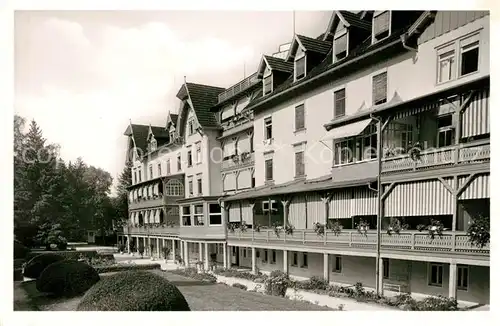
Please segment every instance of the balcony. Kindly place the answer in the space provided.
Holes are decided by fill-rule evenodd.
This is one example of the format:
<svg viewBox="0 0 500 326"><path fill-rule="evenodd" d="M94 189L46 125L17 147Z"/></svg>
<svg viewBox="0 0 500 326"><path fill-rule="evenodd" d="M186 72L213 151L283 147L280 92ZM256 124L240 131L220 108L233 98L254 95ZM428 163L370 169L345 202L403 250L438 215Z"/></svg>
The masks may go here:
<svg viewBox="0 0 500 326"><path fill-rule="evenodd" d="M326 231L323 236L317 235L314 230L294 230L292 234L286 234L282 231L278 235L272 230L266 229L259 232L253 230L228 232L228 241L237 241L243 244L279 244L291 246L314 247L318 247L326 249L340 249L344 248L349 250L372 251L376 251L377 236L376 232L369 231L365 234L360 233L356 230L346 230L337 235L330 231ZM480 248L474 246L468 241L468 237L465 232L448 232L443 234L442 237L437 236L432 240L426 232L409 231L399 233L390 235L386 233L381 234L381 247L382 251L391 251L404 250L404 252L409 252L427 254L435 253L448 255L455 254L482 256L489 258L490 248L489 243L486 247Z"/></svg>
<svg viewBox="0 0 500 326"><path fill-rule="evenodd" d="M255 73L240 82L234 85L226 90L222 93L218 95L218 103L220 103L244 91L259 82L259 80L257 77L258 75L259 74Z"/></svg>
<svg viewBox="0 0 500 326"><path fill-rule="evenodd" d="M142 236L162 236L179 237L179 226L176 225L172 226L162 225L164 226L123 226L123 232L125 235L129 234L133 236L139 235Z"/></svg>
<svg viewBox="0 0 500 326"><path fill-rule="evenodd" d="M142 200L129 203L129 209L133 210L136 209L142 209L161 206L164 204L164 197L156 197L158 198L146 199L142 199Z"/></svg>
<svg viewBox="0 0 500 326"><path fill-rule="evenodd" d="M221 225L212 225L208 226L184 226L180 227L180 235L182 238L186 238L212 240L218 240L225 239L225 226Z"/></svg>
<svg viewBox="0 0 500 326"><path fill-rule="evenodd" d="M414 160L407 154L383 159L382 166L382 173L395 172L412 171L435 167L450 166L473 163L486 162L490 160L490 143L488 139L487 141L478 141L460 145L421 151L418 158Z"/></svg>
<svg viewBox="0 0 500 326"><path fill-rule="evenodd" d="M221 168L224 172L224 170L228 170L250 166L254 164L254 152L250 153L247 152L246 154L243 153L239 155L235 155L234 158L230 158L226 160L223 161L222 164Z"/></svg>

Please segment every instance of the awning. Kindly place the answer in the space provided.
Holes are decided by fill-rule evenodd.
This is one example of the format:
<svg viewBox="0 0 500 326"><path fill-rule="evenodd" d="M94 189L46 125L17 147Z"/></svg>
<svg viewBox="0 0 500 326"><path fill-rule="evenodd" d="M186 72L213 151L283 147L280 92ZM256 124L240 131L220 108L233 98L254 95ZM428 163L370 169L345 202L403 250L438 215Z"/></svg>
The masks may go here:
<svg viewBox="0 0 500 326"><path fill-rule="evenodd" d="M361 134L368 125L372 122L371 118L363 120L357 122L334 128L328 131L326 135L322 137L320 141L328 141L334 139L338 139L350 137L355 136Z"/></svg>
<svg viewBox="0 0 500 326"><path fill-rule="evenodd" d="M154 222L156 223L160 223L160 209L156 209L155 212Z"/></svg>

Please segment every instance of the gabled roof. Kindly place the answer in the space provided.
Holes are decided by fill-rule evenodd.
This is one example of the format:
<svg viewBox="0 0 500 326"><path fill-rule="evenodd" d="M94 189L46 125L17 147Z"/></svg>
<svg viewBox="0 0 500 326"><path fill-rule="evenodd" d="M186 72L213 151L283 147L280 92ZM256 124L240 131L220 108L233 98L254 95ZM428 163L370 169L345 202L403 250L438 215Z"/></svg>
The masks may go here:
<svg viewBox="0 0 500 326"><path fill-rule="evenodd" d="M360 18L361 16L360 14L356 14L349 11L345 11L341 10L337 12L337 13L342 16L347 23L351 26L357 27L371 32L372 28L372 27L371 23L367 21Z"/></svg>
<svg viewBox="0 0 500 326"><path fill-rule="evenodd" d="M147 141L149 130L149 125L130 124L124 133L124 135L128 136L132 136L134 140L136 148L140 150L142 153L146 153L147 149Z"/></svg>
<svg viewBox="0 0 500 326"><path fill-rule="evenodd" d="M310 51L322 54L327 54L331 48L332 45L331 42L325 41L320 40L301 35L296 35L296 37L300 42L300 43L304 48L306 51Z"/></svg>
<svg viewBox="0 0 500 326"><path fill-rule="evenodd" d="M264 55L264 59L267 63L269 67L273 70L289 73L293 71L294 67L293 62L287 62L287 61L283 59L270 56Z"/></svg>
<svg viewBox="0 0 500 326"><path fill-rule="evenodd" d="M164 129L166 128L155 126L151 126L151 129L152 133L157 140L163 138L168 138L169 136L169 134L167 130Z"/></svg>
<svg viewBox="0 0 500 326"><path fill-rule="evenodd" d="M217 127L218 123L213 112L209 112L211 107L217 104L218 100L218 95L225 90L224 88L194 83L185 83L180 89L177 95L178 98L182 100L188 98L195 112L198 122L203 127Z"/></svg>

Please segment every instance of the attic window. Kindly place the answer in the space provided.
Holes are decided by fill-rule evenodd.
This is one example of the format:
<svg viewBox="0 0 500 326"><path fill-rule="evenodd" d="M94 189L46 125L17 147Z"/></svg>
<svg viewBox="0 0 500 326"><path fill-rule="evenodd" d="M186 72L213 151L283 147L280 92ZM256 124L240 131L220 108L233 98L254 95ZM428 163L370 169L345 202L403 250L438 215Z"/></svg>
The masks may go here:
<svg viewBox="0 0 500 326"><path fill-rule="evenodd" d="M170 131L169 135L170 139L171 144L174 140L175 138L175 134L174 131Z"/></svg>
<svg viewBox="0 0 500 326"><path fill-rule="evenodd" d="M150 147L151 147L151 151L155 151L157 148L157 142L154 138L151 142Z"/></svg>
<svg viewBox="0 0 500 326"><path fill-rule="evenodd" d="M348 55L348 45L347 47L348 39L348 35L347 31L344 31L343 33L338 36L335 37L334 41L335 59L336 61L340 60L344 58Z"/></svg>
<svg viewBox="0 0 500 326"><path fill-rule="evenodd" d="M373 40L372 44L383 39L389 36L390 34L390 11L383 11L381 12L377 12L374 14L373 21Z"/></svg>
<svg viewBox="0 0 500 326"><path fill-rule="evenodd" d="M295 81L299 80L304 77L305 77L306 73L306 56L304 51L299 47L297 51L294 64L295 64Z"/></svg>
<svg viewBox="0 0 500 326"><path fill-rule="evenodd" d="M193 135L194 133L194 121L192 120L191 119L188 123L188 129L189 135Z"/></svg>
<svg viewBox="0 0 500 326"><path fill-rule="evenodd" d="M263 81L263 95L266 95L272 92L273 87L272 82L272 73L268 73L270 74L266 76L264 76Z"/></svg>

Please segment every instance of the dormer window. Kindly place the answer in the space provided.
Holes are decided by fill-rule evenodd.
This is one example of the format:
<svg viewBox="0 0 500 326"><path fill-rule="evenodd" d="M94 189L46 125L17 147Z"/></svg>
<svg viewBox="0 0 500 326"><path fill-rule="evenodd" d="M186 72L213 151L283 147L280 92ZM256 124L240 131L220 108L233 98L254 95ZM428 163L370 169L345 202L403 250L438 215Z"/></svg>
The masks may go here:
<svg viewBox="0 0 500 326"><path fill-rule="evenodd" d="M272 92L273 88L273 78L272 71L268 68L270 67L266 67L266 69L264 73L263 82L263 94L264 96Z"/></svg>
<svg viewBox="0 0 500 326"><path fill-rule="evenodd" d="M193 135L194 133L194 121L192 120L191 119L188 123L188 129L189 135Z"/></svg>
<svg viewBox="0 0 500 326"><path fill-rule="evenodd" d="M294 72L295 70L295 81L302 79L306 74L306 57L305 52L301 49L303 48L299 47L296 54L294 63L295 67Z"/></svg>
<svg viewBox="0 0 500 326"><path fill-rule="evenodd" d="M335 57L334 55L335 62L347 57L348 53L348 34L347 29L344 29L344 30L337 34L334 39L334 49Z"/></svg>
<svg viewBox="0 0 500 326"><path fill-rule="evenodd" d="M380 11L374 13L373 20L373 24L372 28L373 32L372 43L375 43L383 39L387 38L390 34L391 23L390 22L390 11Z"/></svg>
<svg viewBox="0 0 500 326"><path fill-rule="evenodd" d="M150 147L151 145L151 151L155 151L157 148L157 142L154 138L151 142Z"/></svg>
<svg viewBox="0 0 500 326"><path fill-rule="evenodd" d="M170 142L172 143L174 141L175 137L175 133L174 131L170 131L169 134Z"/></svg>

